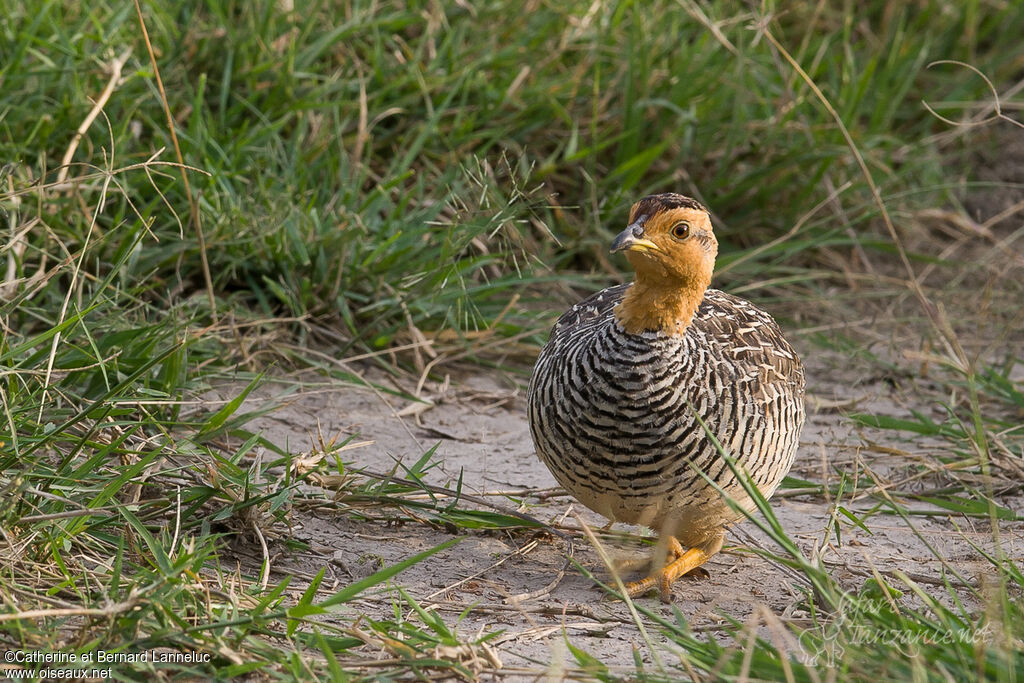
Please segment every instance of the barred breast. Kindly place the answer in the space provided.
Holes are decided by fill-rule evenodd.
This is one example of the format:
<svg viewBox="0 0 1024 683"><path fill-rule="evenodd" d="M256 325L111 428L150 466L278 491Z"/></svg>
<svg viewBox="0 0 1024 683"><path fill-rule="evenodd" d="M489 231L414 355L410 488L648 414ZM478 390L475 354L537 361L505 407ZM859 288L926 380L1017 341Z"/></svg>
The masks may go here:
<svg viewBox="0 0 1024 683"><path fill-rule="evenodd" d="M537 361L528 392L529 423L537 452L559 483L586 506L612 520L645 525L675 534L684 545L697 545L737 518L709 480L749 510L754 505L698 421L697 415L768 498L791 467L804 417L802 364L773 319L747 301L710 288L684 335L671 336L662 332L626 333L612 314L629 285L620 285L599 292L573 307L559 319Z"/></svg>

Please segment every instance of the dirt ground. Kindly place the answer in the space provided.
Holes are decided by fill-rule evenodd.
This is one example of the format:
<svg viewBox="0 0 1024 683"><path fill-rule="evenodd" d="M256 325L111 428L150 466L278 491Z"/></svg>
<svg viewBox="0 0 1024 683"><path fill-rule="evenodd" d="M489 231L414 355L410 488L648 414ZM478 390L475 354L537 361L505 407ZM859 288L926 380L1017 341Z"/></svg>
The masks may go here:
<svg viewBox="0 0 1024 683"><path fill-rule="evenodd" d="M927 323L904 289L892 297L877 297L852 312L823 301L817 324L787 331L807 366L808 419L791 476L817 483L837 484L841 472L874 478L875 486L843 497L842 505L867 521L868 533L840 515L827 497L783 489L772 501L774 511L807 556L820 555L847 589L858 589L876 571L887 577L903 571L943 601L949 598L942 569L946 562L969 584L983 584L990 565L972 547L991 548L992 532L986 519L949 515L912 515L913 529L899 516L879 512L872 491L928 491L949 483L945 472L931 465L922 476L914 467L949 448L948 442L860 426L847 415L857 412L908 418L914 410L940 421L944 418L926 369L930 344L918 327ZM506 674L529 679L574 663L565 639L609 665L633 669L634 648L648 664L653 656L623 603L607 597L573 565L555 582L566 563L567 543L546 533L448 530L412 522L397 526L322 510L316 513L293 511L290 535L310 545L308 554L272 548L274 576L312 577L326 565L329 591L460 534L462 542L406 570L395 579L425 607L436 609L465 638L501 630L493 644ZM424 478L430 484L462 490L514 508L511 497L524 501L520 511L567 529L578 526L573 511L594 528L606 522L555 490L555 481L534 454L525 413L524 377L496 371L450 377L450 383L427 382L422 394L433 402L429 407L356 384L327 381L310 373L276 377L246 401L245 411L290 391L282 406L248 426L292 453L308 452L317 435L354 437L362 444L341 454L356 467L386 473L400 463L410 466L436 444L435 463ZM939 213L908 222L907 243L934 253L973 267L953 273L933 268L921 279L931 294L954 311L951 322L982 358L1021 357L1020 304L984 307L994 283L1012 283L1009 296L1019 296L1023 260L1015 237L1021 230L1021 211L999 218L1014 206L1002 194L997 201L982 196L967 204L977 224L972 228ZM679 580L673 599L693 628L719 633L727 615L743 622L764 608L787 618L799 613L802 583L795 573L750 551L759 548L777 550L749 521L731 530L724 552L707 563L708 577ZM851 318L865 321L861 350L842 349L819 341ZM372 617L393 617L394 592L371 591L349 606ZM1001 524L1002 550L1019 560L1024 557L1024 525L1015 521ZM574 559L600 578L608 576L596 551L583 537L574 543ZM378 371L365 370L364 379L407 392L414 391L415 378L395 382ZM244 566L259 568L258 544L239 541L234 548ZM672 609L651 595L642 604L671 619ZM660 656L673 661L669 644L652 631ZM1013 510L1023 509L1018 492L997 501ZM630 551L606 534L612 554ZM1024 381L1024 366L1015 366L1013 379ZM929 509L925 504L903 501L918 512ZM793 320L796 310L781 310L780 318ZM223 387L223 398L233 397L236 387ZM841 530L841 544L829 524Z"/></svg>
<svg viewBox="0 0 1024 683"><path fill-rule="evenodd" d="M557 485L533 453L520 381L493 375L464 377L434 398L435 406L412 418L397 415L412 404L365 388L319 381L308 375L280 378L284 385L301 387L286 404L254 425L271 441L297 452L308 451L317 435L354 435L365 444L342 453L357 467L384 473L400 462L410 466L436 444L435 466L424 479L431 484L453 488L461 476L464 492L491 497L509 507L509 498L492 495L504 491L524 500L521 510L544 521L575 527L574 510L591 526L601 527L606 521L562 495L543 496ZM544 533L466 532L463 542L406 570L396 579L423 605L440 611L452 625L467 607L473 607L457 626L463 636L503 630L494 642L506 673L535 674L570 658L564 639L608 664L631 668L636 647L649 664L651 655L623 603L608 598L573 566L553 587L549 586L565 564L567 544ZM868 533L839 516L842 546L826 528L834 514L828 500L784 490L773 499L773 510L808 556L823 547L822 558L846 587L857 590L876 570L889 577L898 569L944 596L942 565L925 541L972 583L982 579L989 565L970 546L991 547L991 534L986 521L924 516L914 519L915 531L895 515L868 516ZM810 411L792 476L814 482L837 483L837 471L873 473L882 487L901 479L913 457L921 457L921 440L903 458L893 432L854 427L843 415L845 409L904 416L915 398L895 390L884 378L851 387L848 357L807 350ZM743 621L764 605L777 615L792 615L801 601L800 583L788 569L751 553L750 548L775 549L749 521L732 529L725 551L708 562L708 577L681 579L674 588L674 601L693 627L712 630L724 624L723 613ZM450 538L452 534L413 522L392 528L375 521L356 521L341 514L293 514L292 536L311 545L312 554L280 553L273 565L275 573L310 577L325 565L338 588ZM574 544L574 558L600 578L608 577L596 551L582 538ZM1004 524L1002 539L1006 553L1024 558L1024 526L1014 522ZM392 596L384 592L353 604L372 617L392 616ZM861 515L876 505L864 493L842 504ZM645 605L671 619L671 608L653 596L643 599ZM248 407L256 407L263 399L255 397ZM921 479L922 490L935 484ZM1000 501L1016 509L1018 501Z"/></svg>

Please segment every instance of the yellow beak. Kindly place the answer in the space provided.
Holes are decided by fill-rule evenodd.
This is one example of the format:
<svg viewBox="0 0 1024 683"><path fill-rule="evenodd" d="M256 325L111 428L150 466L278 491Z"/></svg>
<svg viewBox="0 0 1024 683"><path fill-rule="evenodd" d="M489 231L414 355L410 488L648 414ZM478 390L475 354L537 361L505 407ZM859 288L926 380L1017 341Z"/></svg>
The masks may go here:
<svg viewBox="0 0 1024 683"><path fill-rule="evenodd" d="M660 247L655 243L649 240L643 238L644 232L643 220L639 220L631 224L613 239L610 249L611 253L615 253L621 251L637 251L642 253L651 251L656 252L662 251Z"/></svg>

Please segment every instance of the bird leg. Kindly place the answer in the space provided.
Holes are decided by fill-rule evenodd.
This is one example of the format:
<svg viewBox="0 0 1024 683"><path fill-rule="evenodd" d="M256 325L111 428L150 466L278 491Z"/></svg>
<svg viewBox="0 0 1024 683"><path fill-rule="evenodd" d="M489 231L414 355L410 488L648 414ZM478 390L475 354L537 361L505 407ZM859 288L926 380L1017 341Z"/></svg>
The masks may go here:
<svg viewBox="0 0 1024 683"><path fill-rule="evenodd" d="M618 558L614 561L614 571L619 574L636 571L643 569L653 571L654 566L661 567L671 562L683 554L684 550L679 541L673 536L668 536L668 547L665 551L665 556L659 561L659 548L649 555L634 555L630 557Z"/></svg>
<svg viewBox="0 0 1024 683"><path fill-rule="evenodd" d="M671 585L678 578L698 568L720 550L724 539L723 534L702 545L685 550L677 539L673 536L669 536L669 545L667 558L668 562L664 567L640 581L627 583L626 589L630 597L638 597L644 594L656 586L659 588L662 601L667 603L671 602Z"/></svg>

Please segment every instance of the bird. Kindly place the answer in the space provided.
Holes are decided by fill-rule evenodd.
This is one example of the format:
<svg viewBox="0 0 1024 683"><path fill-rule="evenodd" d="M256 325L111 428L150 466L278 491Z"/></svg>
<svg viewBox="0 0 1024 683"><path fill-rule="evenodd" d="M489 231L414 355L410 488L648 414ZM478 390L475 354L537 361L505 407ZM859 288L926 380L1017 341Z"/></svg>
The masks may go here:
<svg viewBox="0 0 1024 683"><path fill-rule="evenodd" d="M728 497L747 512L756 508L739 477L746 475L766 499L772 495L792 466L804 420L805 377L801 361L772 317L748 301L710 287L718 247L709 212L700 202L676 193L645 196L631 207L626 227L611 242L611 253L623 252L635 272L635 281L606 288L575 304L558 319L535 364L527 392L528 418L535 451L560 485L585 506L614 522L647 526L659 535L647 577L624 586L632 598L659 588L662 600L670 602L673 581L696 569L721 550L727 529L744 515L726 501Z"/></svg>

